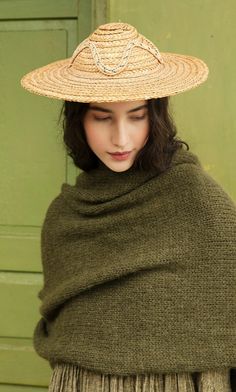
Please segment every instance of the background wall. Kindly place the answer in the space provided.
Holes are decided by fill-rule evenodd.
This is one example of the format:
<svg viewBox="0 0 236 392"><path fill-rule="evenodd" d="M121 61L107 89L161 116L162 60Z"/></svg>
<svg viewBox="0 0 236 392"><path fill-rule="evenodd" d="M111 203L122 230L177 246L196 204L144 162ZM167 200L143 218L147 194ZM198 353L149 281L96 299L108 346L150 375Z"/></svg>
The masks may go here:
<svg viewBox="0 0 236 392"><path fill-rule="evenodd" d="M198 154L205 168L236 201L235 171L236 167L235 150L236 138L235 107L235 81L234 74L236 50L234 36L234 24L236 13L236 6L233 0L222 2L218 0L127 0L9 0L0 0L0 84L1 88L0 103L1 112L0 121L1 152L0 159L1 170L0 229L0 309L1 313L0 332L0 392L27 391L46 391L51 371L47 362L35 353L32 344L33 330L40 317L39 310L40 303L37 296L42 284L42 273L40 255L40 231L45 212L50 202L59 192L62 182L73 183L78 171L66 155L62 143L62 135L58 120L62 102L30 94L20 87L20 78L29 71L56 60L71 56L77 44L89 34L99 24L112 21L128 22L136 26L139 31L156 44L161 52L175 52L200 57L208 64L210 71L209 78L202 86L171 98L171 109L177 125L179 136L189 144L192 151Z"/></svg>
<svg viewBox="0 0 236 392"><path fill-rule="evenodd" d="M234 38L235 32L236 4L234 0L227 0L223 2L219 0L147 0L143 1L131 0L109 0L108 17L110 22L118 21L131 23L144 35L155 43L161 52L173 52L195 56L204 60L209 68L209 78L202 86L179 95L174 96L170 99L172 110L178 129L179 136L190 144L190 149L198 154L206 169L224 188L235 201L236 199L236 183L235 179L236 165L235 155L236 151L236 122L235 118L236 88L235 68L236 64L236 42Z"/></svg>

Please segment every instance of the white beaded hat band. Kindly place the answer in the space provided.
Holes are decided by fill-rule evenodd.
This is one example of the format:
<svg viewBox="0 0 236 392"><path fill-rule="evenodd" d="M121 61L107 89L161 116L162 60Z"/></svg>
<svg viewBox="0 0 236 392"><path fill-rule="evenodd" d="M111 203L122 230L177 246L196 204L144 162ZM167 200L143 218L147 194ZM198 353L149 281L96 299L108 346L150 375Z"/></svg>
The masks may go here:
<svg viewBox="0 0 236 392"><path fill-rule="evenodd" d="M125 23L108 23L100 26L83 41L76 48L71 58L60 60L34 70L25 75L21 80L21 85L30 92L52 98L80 102L105 102L128 101L155 98L174 95L196 87L207 79L209 71L205 62L198 58L186 55L159 52L158 48L149 40L139 33L132 25Z"/></svg>

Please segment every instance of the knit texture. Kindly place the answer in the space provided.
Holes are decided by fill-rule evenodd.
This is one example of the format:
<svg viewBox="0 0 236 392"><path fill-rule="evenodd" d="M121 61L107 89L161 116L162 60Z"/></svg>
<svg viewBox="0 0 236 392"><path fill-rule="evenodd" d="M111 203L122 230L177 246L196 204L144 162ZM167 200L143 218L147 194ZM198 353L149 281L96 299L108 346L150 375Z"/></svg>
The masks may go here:
<svg viewBox="0 0 236 392"><path fill-rule="evenodd" d="M44 284L39 296L42 302L40 310L42 316L34 331L34 346L39 355L50 361L51 366L61 362L75 364L94 371L123 376L142 373L195 372L236 367L236 291L236 207L234 202L216 181L203 169L197 156L189 151L181 149L174 154L170 167L163 173L157 174L155 170L143 172L132 168L124 172L113 172L103 164L87 173L83 172L77 176L75 185L62 184L61 192L49 205L43 224L41 237Z"/></svg>

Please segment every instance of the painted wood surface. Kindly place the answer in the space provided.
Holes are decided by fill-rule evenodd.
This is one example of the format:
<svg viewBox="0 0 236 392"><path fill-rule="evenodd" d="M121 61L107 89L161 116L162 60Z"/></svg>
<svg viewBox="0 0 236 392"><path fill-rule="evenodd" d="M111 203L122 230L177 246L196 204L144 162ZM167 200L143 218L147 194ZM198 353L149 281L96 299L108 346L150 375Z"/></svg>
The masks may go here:
<svg viewBox="0 0 236 392"><path fill-rule="evenodd" d="M77 18L78 14L78 8L79 4L78 0L49 0L51 1L45 0L0 0L0 19L7 19L11 20L16 19L33 19L56 18Z"/></svg>
<svg viewBox="0 0 236 392"><path fill-rule="evenodd" d="M219 1L201 0L183 0L179 1L169 0L147 0L143 1L131 0L109 0L109 6L108 17L111 22L118 21L130 23L137 27L141 33L154 42L161 52L172 52L199 57L206 62L209 68L209 78L202 86L171 98L172 112L177 124L179 136L190 144L192 151L198 153L206 169L222 186L236 202L236 183L235 179L236 165L235 153L236 137L235 103L236 83L235 75L236 52L235 28L236 10L236 4L234 0Z"/></svg>
<svg viewBox="0 0 236 392"><path fill-rule="evenodd" d="M1 53L0 72L1 96L0 94L1 116L0 122L1 148L0 164L2 169L0 211L0 307L1 311L0 334L0 391L46 391L51 374L51 368L46 360L38 356L34 349L32 339L35 326L41 316L39 312L40 303L38 293L43 283L40 249L40 232L43 219L49 203L59 193L62 182L73 182L77 172L63 149L61 129L58 120L62 102L30 94L20 86L20 78L31 70L71 55L78 41L78 19L88 13L87 6L79 4L83 13L78 18L77 2L73 1L29 1L13 0L0 2L0 49Z"/></svg>

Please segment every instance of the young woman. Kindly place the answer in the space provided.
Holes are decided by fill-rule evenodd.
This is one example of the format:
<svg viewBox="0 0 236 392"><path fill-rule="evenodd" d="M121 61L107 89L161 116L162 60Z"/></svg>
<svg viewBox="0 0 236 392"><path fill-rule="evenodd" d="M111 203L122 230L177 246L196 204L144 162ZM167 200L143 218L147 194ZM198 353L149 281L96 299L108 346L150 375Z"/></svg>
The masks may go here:
<svg viewBox="0 0 236 392"><path fill-rule="evenodd" d="M230 197L210 175L205 172L197 156L189 151L189 145L176 137L177 131L168 109L169 96L194 88L206 80L209 70L203 61L195 57L161 52L132 26L125 23L109 23L99 27L78 46L71 58L55 62L31 72L22 79L22 86L34 93L64 100L63 115L64 140L67 151L78 168L82 169L74 185L62 184L60 194L50 203L43 223L41 239L44 286L39 293L41 317L34 331L34 346L38 354L49 361L53 370L49 391L113 392L229 392L234 390L234 370L236 362L235 294L236 260L236 206Z"/></svg>

